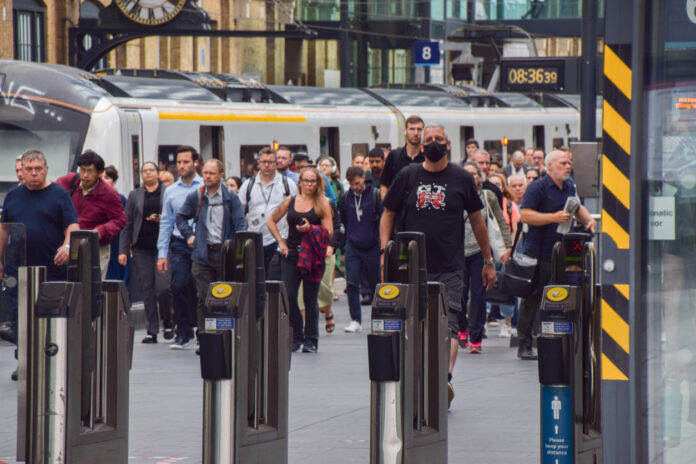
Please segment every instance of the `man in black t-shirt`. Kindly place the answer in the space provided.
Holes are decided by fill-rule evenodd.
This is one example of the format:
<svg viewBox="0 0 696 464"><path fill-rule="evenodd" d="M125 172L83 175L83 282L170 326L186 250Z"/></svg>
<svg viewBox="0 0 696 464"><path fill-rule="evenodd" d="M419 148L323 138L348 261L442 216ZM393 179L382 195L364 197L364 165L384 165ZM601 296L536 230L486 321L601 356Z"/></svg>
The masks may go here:
<svg viewBox="0 0 696 464"><path fill-rule="evenodd" d="M401 170L412 163L422 163L425 159L421 149L421 137L423 132L424 122L419 116L413 115L406 120L404 134L406 138L406 145L391 151L388 156L385 163L380 180L381 183L380 188L382 198L384 198L393 181Z"/></svg>
<svg viewBox="0 0 696 464"><path fill-rule="evenodd" d="M449 345L450 350L449 381L456 360L458 345L457 334L459 330L457 312L462 311L463 273L465 264L464 245L464 210L467 214L485 261L482 273L483 282L489 290L495 282L495 269L486 227L481 212L483 205L478 195L473 177L459 166L449 163L447 156L451 144L444 128L439 125L428 125L423 132L423 145L425 160L421 165L409 166L398 174L384 200L384 209L380 225L381 250L383 250L391 236L395 218L402 212L403 230L424 232L426 242L426 264L429 280L443 282L447 290L449 311L448 319L451 335ZM451 381L448 385L449 402L454 396Z"/></svg>

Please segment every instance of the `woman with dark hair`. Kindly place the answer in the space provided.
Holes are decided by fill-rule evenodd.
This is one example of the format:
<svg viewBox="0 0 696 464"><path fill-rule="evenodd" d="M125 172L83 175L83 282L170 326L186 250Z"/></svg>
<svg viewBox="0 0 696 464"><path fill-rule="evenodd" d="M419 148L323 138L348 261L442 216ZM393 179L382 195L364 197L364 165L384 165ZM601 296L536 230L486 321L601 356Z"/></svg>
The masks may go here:
<svg viewBox="0 0 696 464"><path fill-rule="evenodd" d="M157 243L165 186L159 179L157 165L152 162L145 162L141 169L143 185L130 193L126 206L127 223L121 234L119 248L120 252L118 257L119 263L124 264L130 255L133 261L137 278L142 290L147 324L147 335L141 342L148 344L157 343L157 336L159 329L159 317L157 307L158 292L156 288L163 288L165 292L169 292L165 277L157 272ZM165 323L165 338L172 338L170 316L171 310L165 310L163 316ZM170 308L172 304L164 306Z"/></svg>
<svg viewBox="0 0 696 464"><path fill-rule="evenodd" d="M241 179L236 176L232 176L227 178L225 182L228 189L232 191L236 194L238 194L239 188L241 187L242 183Z"/></svg>
<svg viewBox="0 0 696 464"><path fill-rule="evenodd" d="M282 279L286 285L290 307L290 322L293 329L292 350L314 353L318 348L318 313L318 293L323 272L329 239L333 233L333 223L331 207L324 194L325 187L322 177L316 168L307 167L301 171L298 185L299 195L289 197L278 206L267 222L268 229L278 242L278 250L282 257L281 268ZM280 234L277 224L287 213L288 233L287 242ZM303 299L306 309L304 322L298 306L298 294L300 283L304 286Z"/></svg>

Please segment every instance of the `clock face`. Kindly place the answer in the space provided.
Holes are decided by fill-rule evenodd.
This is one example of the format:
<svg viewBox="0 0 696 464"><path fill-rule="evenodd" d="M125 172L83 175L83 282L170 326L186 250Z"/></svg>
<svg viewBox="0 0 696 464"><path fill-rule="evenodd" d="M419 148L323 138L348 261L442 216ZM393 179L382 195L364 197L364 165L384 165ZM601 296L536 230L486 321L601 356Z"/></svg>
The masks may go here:
<svg viewBox="0 0 696 464"><path fill-rule="evenodd" d="M116 5L121 12L131 20L142 25L161 25L171 20L179 14L184 7L186 0L114 0Z"/></svg>

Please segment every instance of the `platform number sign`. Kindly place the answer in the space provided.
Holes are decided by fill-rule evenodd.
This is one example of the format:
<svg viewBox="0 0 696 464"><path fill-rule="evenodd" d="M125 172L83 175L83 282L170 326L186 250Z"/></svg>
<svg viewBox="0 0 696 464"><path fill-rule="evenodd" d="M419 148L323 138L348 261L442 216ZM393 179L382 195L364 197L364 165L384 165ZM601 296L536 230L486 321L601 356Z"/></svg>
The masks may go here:
<svg viewBox="0 0 696 464"><path fill-rule="evenodd" d="M425 66L440 65L440 55L439 42L425 41L418 41L414 43L413 54L414 57L413 64L419 66Z"/></svg>

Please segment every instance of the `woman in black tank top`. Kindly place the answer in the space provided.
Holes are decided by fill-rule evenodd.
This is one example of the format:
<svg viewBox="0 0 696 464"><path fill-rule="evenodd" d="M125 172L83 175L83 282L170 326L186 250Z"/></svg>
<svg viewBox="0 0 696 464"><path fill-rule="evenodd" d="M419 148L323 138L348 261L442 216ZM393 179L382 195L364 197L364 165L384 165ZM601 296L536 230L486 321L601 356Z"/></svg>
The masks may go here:
<svg viewBox="0 0 696 464"><path fill-rule="evenodd" d="M312 226L322 225L331 236L333 229L331 208L323 193L325 188L323 179L315 168L306 168L301 171L298 188L299 194L284 201L274 212L267 222L269 230L278 242L278 249L283 257L281 264L281 276L286 285L290 308L290 322L293 329L293 339L292 350L296 351L303 347L302 352L317 352L319 331L318 329L319 311L317 299L320 283L302 277L297 266L298 260L298 251L305 233L309 232ZM280 235L277 224L286 213L289 229L287 241ZM297 304L299 287L303 283L303 298L305 305L305 322Z"/></svg>

